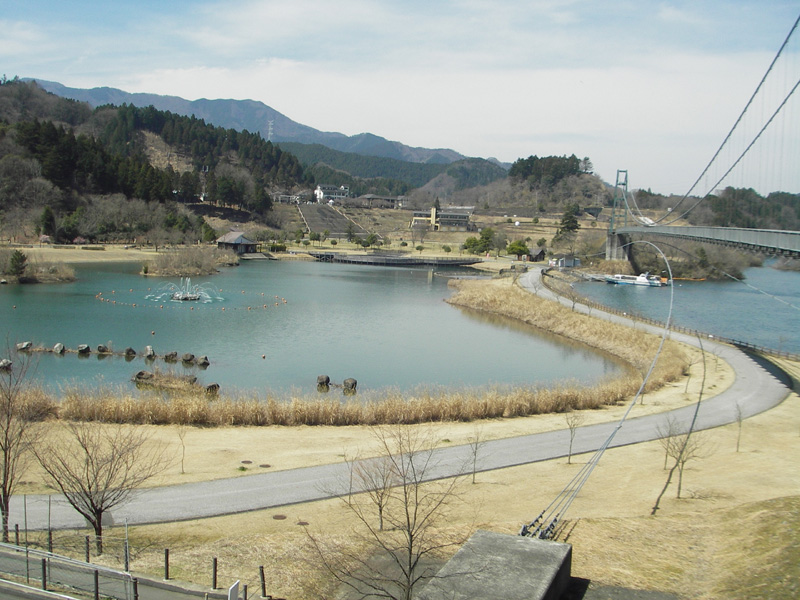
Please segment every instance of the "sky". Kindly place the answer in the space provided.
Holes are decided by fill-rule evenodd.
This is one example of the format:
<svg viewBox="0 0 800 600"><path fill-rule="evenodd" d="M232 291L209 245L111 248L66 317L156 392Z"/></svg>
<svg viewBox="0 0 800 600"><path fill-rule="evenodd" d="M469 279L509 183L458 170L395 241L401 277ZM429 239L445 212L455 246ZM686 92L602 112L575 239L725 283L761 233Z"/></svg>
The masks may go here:
<svg viewBox="0 0 800 600"><path fill-rule="evenodd" d="M77 89L107 86L128 91L180 96L189 100L226 98L259 100L297 122L319 129L351 135L368 132L412 146L453 149L463 154L509 162L530 156L571 155L590 158L598 175L613 184L618 169L627 170L629 187L682 195L689 191L732 127L800 14L799 0L677 0L669 2L642 0L281 0L193 0L102 0L0 0L0 74L54 81ZM800 91L769 128L775 139L761 138L756 164L743 163L723 184L768 191L800 191ZM792 37L769 94L747 114L751 133L763 125L800 75L800 30ZM712 169L695 191L718 181ZM731 142L730 164L739 153Z"/></svg>

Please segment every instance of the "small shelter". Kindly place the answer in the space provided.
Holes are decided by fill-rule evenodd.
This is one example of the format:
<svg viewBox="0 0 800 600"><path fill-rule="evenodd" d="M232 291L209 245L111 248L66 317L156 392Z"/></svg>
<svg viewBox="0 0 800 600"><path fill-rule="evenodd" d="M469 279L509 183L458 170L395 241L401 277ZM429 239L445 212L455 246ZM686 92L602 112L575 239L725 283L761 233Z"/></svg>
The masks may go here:
<svg viewBox="0 0 800 600"><path fill-rule="evenodd" d="M537 253L532 252L530 256L530 260L534 262L540 262L545 260L546 256L546 251L544 248L540 248Z"/></svg>
<svg viewBox="0 0 800 600"><path fill-rule="evenodd" d="M232 231L222 236L216 240L218 248L223 249L228 249L232 250L237 254L253 253L257 252L257 243L245 238L242 232Z"/></svg>

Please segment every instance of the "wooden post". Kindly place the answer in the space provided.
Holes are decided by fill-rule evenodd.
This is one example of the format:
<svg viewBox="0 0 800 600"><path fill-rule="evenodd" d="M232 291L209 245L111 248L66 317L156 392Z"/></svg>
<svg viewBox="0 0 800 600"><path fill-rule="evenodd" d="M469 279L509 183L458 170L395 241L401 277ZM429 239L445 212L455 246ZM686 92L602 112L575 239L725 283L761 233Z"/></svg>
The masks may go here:
<svg viewBox="0 0 800 600"><path fill-rule="evenodd" d="M47 590L47 567L46 558L41 558L41 574L42 590Z"/></svg>
<svg viewBox="0 0 800 600"><path fill-rule="evenodd" d="M261 596L262 598L266 598L266 588L264 567L259 565L259 570L261 589Z"/></svg>
<svg viewBox="0 0 800 600"><path fill-rule="evenodd" d="M249 585L245 584L243 586L243 600L248 600L248 586Z"/></svg>
<svg viewBox="0 0 800 600"><path fill-rule="evenodd" d="M133 600L139 600L138 583L138 578L134 578L132 579L133 589Z"/></svg>
<svg viewBox="0 0 800 600"><path fill-rule="evenodd" d="M94 600L100 600L99 587L99 572L98 570L94 570Z"/></svg>
<svg viewBox="0 0 800 600"><path fill-rule="evenodd" d="M217 589L217 581L218 565L218 561L217 557L213 557L212 562L212 590Z"/></svg>
<svg viewBox="0 0 800 600"><path fill-rule="evenodd" d="M18 546L20 545L19 528L19 523L15 524L15 545Z"/></svg>
<svg viewBox="0 0 800 600"><path fill-rule="evenodd" d="M53 552L53 535L52 530L48 530L48 551L51 555Z"/></svg>
<svg viewBox="0 0 800 600"><path fill-rule="evenodd" d="M164 551L164 581L169 580L169 550L167 547Z"/></svg>
<svg viewBox="0 0 800 600"><path fill-rule="evenodd" d="M90 561L90 536L86 535L85 538L85 562L89 563Z"/></svg>

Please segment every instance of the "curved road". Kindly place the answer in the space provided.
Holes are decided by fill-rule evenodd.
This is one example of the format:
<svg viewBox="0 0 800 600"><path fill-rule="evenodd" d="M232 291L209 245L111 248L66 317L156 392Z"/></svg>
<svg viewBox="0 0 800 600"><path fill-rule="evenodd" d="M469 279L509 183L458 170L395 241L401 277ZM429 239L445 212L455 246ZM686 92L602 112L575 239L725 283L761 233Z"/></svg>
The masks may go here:
<svg viewBox="0 0 800 600"><path fill-rule="evenodd" d="M251 511L316 500L347 493L348 469L346 463L266 473L236 478L148 489L142 491L112 514L113 523L139 524L185 520ZM736 422L738 404L747 418L778 405L790 391L786 384L741 351L728 346L706 341L704 347L732 365L736 379L729 389L701 403L696 429L706 429ZM480 469L485 471L564 457L569 444L569 430L561 430L532 435L489 441L482 447ZM610 447L615 447L658 439L658 426L666 421L665 413L636 418L629 418L619 429ZM48 521L48 495L23 496L12 497L10 523L23 525L25 511L29 529L46 529ZM469 445L436 449L436 468L431 478L446 477L466 472L472 457ZM573 454L596 451L618 426L617 421L579 428L574 440ZM59 496L53 496L49 521L54 529L83 527L87 523ZM553 295L540 282L540 269L534 269L520 277L519 282L524 288L571 306L571 302ZM689 425L696 406L691 405L668 413L679 422ZM672 332L671 338L697 347L697 339ZM620 322L627 320L593 309L593 315ZM588 307L577 305L574 309L588 312ZM637 323L636 327L645 327L659 333L653 328Z"/></svg>

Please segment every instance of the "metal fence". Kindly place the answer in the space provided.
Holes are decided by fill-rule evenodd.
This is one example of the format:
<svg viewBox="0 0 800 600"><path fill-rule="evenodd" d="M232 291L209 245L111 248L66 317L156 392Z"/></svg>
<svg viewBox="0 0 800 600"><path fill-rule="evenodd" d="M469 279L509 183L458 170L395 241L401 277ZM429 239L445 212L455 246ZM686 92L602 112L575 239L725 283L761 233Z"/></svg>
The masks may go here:
<svg viewBox="0 0 800 600"><path fill-rule="evenodd" d="M743 341L716 335L701 331L676 325L673 322L670 326L670 331L683 333L695 337L699 337L733 345L743 350L796 361L800 361L800 355L788 352L756 345ZM665 326L664 322L632 312L621 311L593 301L577 293L572 287L568 298L593 309L597 309L601 311L662 328ZM560 296L565 296L564 290L552 282L553 277L547 272L551 269L542 269L542 283L552 292Z"/></svg>
<svg viewBox="0 0 800 600"><path fill-rule="evenodd" d="M0 543L0 572L11 578L31 584L35 583L42 589L58 588L78 592L92 597L113 598L120 600L138 600L138 582L128 573L62 556L41 550Z"/></svg>

